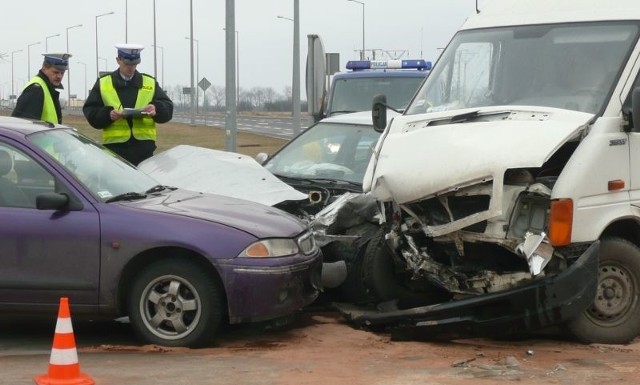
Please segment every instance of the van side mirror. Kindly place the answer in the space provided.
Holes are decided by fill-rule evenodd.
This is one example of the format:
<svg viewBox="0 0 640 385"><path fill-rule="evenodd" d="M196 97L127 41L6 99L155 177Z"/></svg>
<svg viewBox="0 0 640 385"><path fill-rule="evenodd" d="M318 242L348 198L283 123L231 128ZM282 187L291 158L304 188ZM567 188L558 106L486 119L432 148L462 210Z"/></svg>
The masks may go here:
<svg viewBox="0 0 640 385"><path fill-rule="evenodd" d="M255 160L261 165L262 165L268 160L269 156L267 153L261 152L255 156Z"/></svg>
<svg viewBox="0 0 640 385"><path fill-rule="evenodd" d="M640 87L635 87L632 92L632 107L631 114L633 125L632 131L636 132L640 132Z"/></svg>
<svg viewBox="0 0 640 385"><path fill-rule="evenodd" d="M378 132L382 132L385 130L387 123L387 110L386 95L382 94L381 95L377 95L373 98L372 109L372 118L374 130Z"/></svg>

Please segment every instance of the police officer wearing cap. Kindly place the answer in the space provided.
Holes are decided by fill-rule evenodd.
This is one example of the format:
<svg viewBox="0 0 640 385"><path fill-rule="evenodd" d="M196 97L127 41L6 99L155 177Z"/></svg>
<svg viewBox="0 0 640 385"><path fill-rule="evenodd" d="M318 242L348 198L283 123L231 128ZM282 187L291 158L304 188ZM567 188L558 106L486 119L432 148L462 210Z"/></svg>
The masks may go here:
<svg viewBox="0 0 640 385"><path fill-rule="evenodd" d="M44 58L42 66L37 75L32 78L26 85L22 93L18 98L11 116L40 120L56 124L62 123L61 107L59 100L59 93L58 89L63 89L62 82L65 72L68 68L68 60L72 55L63 53L61 54L43 54Z"/></svg>
<svg viewBox="0 0 640 385"><path fill-rule="evenodd" d="M102 137L104 145L131 163L135 165L152 156L156 148L156 123L164 123L171 120L173 113L173 103L152 76L139 72L135 69L140 62L140 52L145 47L134 44L121 44L116 46L118 53L116 60L119 66L118 70L102 76L95 83L83 107L83 113L92 127L103 130Z"/></svg>

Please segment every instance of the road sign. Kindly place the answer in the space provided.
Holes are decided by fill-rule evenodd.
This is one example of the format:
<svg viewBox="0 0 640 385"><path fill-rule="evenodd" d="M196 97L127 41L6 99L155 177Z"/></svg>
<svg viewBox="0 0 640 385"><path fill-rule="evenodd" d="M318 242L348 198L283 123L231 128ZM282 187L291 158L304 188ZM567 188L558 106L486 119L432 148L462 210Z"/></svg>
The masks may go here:
<svg viewBox="0 0 640 385"><path fill-rule="evenodd" d="M190 87L183 87L183 94L186 95L190 95L192 92L192 88Z"/></svg>
<svg viewBox="0 0 640 385"><path fill-rule="evenodd" d="M211 83L204 77L203 77L198 84L199 87L204 91L205 91L210 87Z"/></svg>

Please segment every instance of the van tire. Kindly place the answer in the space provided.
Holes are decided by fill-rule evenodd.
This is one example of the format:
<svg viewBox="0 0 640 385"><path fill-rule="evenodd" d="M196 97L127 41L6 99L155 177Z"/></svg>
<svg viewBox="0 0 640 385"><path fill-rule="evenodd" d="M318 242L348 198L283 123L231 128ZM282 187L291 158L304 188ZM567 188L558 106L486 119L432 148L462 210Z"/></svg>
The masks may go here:
<svg viewBox="0 0 640 385"><path fill-rule="evenodd" d="M594 301L579 317L571 321L567 325L569 332L581 342L588 343L623 344L630 342L640 333L640 248L629 241L619 238L606 238L601 241L598 272L598 284Z"/></svg>
<svg viewBox="0 0 640 385"><path fill-rule="evenodd" d="M404 281L410 279L408 272L405 277L398 273L398 267L395 262L393 252L389 249L384 236L384 230L380 229L369 242L362 259L364 280L365 285L370 297L377 302L383 302L396 301L396 306L402 309L427 305L436 302L441 294L441 290L429 285L428 290L413 290L408 287Z"/></svg>

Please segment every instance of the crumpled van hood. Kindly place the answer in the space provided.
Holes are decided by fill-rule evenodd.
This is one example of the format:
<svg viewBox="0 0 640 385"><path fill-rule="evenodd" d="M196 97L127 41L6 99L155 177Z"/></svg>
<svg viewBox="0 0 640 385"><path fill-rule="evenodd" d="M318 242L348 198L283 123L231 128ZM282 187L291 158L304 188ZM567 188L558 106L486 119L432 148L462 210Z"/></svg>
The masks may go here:
<svg viewBox="0 0 640 385"><path fill-rule="evenodd" d="M502 180L505 170L512 168L539 167L564 143L579 132L593 115L582 113L552 110L547 112L513 111L460 123L428 124L453 114L429 114L402 116L395 119L387 135L382 137L370 164L364 179L364 191L370 191L380 201L393 201L402 204L419 200L482 180Z"/></svg>

